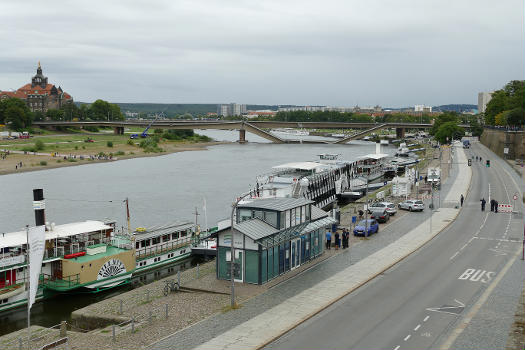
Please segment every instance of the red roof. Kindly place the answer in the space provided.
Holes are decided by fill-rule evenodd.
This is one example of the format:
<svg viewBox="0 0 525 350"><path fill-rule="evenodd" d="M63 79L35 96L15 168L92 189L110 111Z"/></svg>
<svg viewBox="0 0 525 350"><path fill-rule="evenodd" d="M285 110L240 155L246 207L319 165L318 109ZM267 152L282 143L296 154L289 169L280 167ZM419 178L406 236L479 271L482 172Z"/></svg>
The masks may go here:
<svg viewBox="0 0 525 350"><path fill-rule="evenodd" d="M51 91L54 86L53 84L47 84L45 88L38 86L32 87L32 83L28 83L23 86L14 92L0 91L0 95L6 95L10 97L14 97L23 99L27 99L27 95L40 95L47 94L49 95ZM66 99L72 99L71 95L63 91L63 97ZM59 91L57 87L57 90L60 94L60 89Z"/></svg>

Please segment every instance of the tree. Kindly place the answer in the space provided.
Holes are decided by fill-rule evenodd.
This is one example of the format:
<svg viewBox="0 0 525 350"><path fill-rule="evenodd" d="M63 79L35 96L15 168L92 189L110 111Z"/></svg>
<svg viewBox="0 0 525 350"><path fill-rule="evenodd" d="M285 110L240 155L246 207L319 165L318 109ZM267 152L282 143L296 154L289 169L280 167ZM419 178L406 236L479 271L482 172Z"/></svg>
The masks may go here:
<svg viewBox="0 0 525 350"><path fill-rule="evenodd" d="M517 126L524 125L525 123L525 109L520 107L516 108L515 108L508 112L507 117L507 124L511 126Z"/></svg>
<svg viewBox="0 0 525 350"><path fill-rule="evenodd" d="M60 110L63 112L63 116L64 120L71 121L75 118L79 118L80 111L78 107L73 103L65 103L65 104L61 106Z"/></svg>
<svg viewBox="0 0 525 350"><path fill-rule="evenodd" d="M21 131L26 127L25 118L25 113L23 109L17 106L9 106L5 111L4 116L5 114L4 122L9 125L9 128L16 131Z"/></svg>
<svg viewBox="0 0 525 350"><path fill-rule="evenodd" d="M444 113L438 116L435 120L433 127L429 130L430 135L436 135L439 129L442 125L446 123L453 122L456 124L458 123L458 114L455 112L444 112Z"/></svg>
<svg viewBox="0 0 525 350"><path fill-rule="evenodd" d="M508 112L504 111L497 114L494 119L495 119L495 125L499 126L503 126L507 125L507 116Z"/></svg>
<svg viewBox="0 0 525 350"><path fill-rule="evenodd" d="M90 110L90 116L92 120L107 120L110 118L111 112L111 107L109 102L102 100L99 99L92 103L89 108Z"/></svg>
<svg viewBox="0 0 525 350"><path fill-rule="evenodd" d="M464 129L458 126L455 121L449 121L441 125L437 131L434 136L436 140L437 140L441 143L446 143L452 141L452 139L458 139L465 135Z"/></svg>
<svg viewBox="0 0 525 350"><path fill-rule="evenodd" d="M7 112L11 107L16 107L16 113L12 109L9 114L11 119L8 121L17 126L23 125L22 128L29 127L32 121L32 116L30 111L26 104L23 100L16 98L8 98L0 101L0 124L7 124L8 120L6 120L8 115ZM15 116L19 116L20 120L14 120L11 118L15 118Z"/></svg>
<svg viewBox="0 0 525 350"><path fill-rule="evenodd" d="M485 116L485 120L486 124L490 125L494 125L495 121L495 116L505 110L506 100L507 96L503 90L498 90L493 93L491 99L486 107Z"/></svg>
<svg viewBox="0 0 525 350"><path fill-rule="evenodd" d="M46 119L53 120L57 121L64 120L64 112L63 110L55 109L48 109L45 115Z"/></svg>

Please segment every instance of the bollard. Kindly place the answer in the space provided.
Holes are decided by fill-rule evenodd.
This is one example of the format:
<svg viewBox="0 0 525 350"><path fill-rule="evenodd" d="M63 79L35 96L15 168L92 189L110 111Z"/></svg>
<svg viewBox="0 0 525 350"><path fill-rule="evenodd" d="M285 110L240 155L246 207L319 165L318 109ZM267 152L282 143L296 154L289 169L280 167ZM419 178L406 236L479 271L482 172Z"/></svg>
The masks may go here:
<svg viewBox="0 0 525 350"><path fill-rule="evenodd" d="M168 319L168 305L166 302L165 307L165 318Z"/></svg>
<svg viewBox="0 0 525 350"><path fill-rule="evenodd" d="M114 325L112 325L112 341L115 342L116 340L116 326Z"/></svg>
<svg viewBox="0 0 525 350"><path fill-rule="evenodd" d="M60 328L60 337L66 337L67 335L67 325L66 321L61 321Z"/></svg>
<svg viewBox="0 0 525 350"><path fill-rule="evenodd" d="M22 338L19 338L19 350L22 350L23 345L23 341Z"/></svg>
<svg viewBox="0 0 525 350"><path fill-rule="evenodd" d="M135 331L135 322L134 315L131 320L131 332L134 333Z"/></svg>
<svg viewBox="0 0 525 350"><path fill-rule="evenodd" d="M150 324L152 321L152 312L153 311L149 310L148 315L148 320Z"/></svg>
<svg viewBox="0 0 525 350"><path fill-rule="evenodd" d="M181 274L180 267L177 274L177 283L179 288L180 288L180 284Z"/></svg>
<svg viewBox="0 0 525 350"><path fill-rule="evenodd" d="M123 313L123 301L121 298L120 303L120 307L119 314L122 315Z"/></svg>
<svg viewBox="0 0 525 350"><path fill-rule="evenodd" d="M197 269L197 280L199 278L200 272L200 268L198 263L196 267Z"/></svg>

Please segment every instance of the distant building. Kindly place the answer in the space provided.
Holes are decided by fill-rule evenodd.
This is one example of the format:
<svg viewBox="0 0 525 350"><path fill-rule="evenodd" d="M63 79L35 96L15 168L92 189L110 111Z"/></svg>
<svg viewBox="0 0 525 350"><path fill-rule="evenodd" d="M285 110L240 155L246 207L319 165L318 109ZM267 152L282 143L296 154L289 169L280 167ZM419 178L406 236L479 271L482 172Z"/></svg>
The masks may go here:
<svg viewBox="0 0 525 350"><path fill-rule="evenodd" d="M488 104L492 97L492 94L495 92L491 91L493 92L482 92L478 93L478 113L485 113L487 104Z"/></svg>
<svg viewBox="0 0 525 350"><path fill-rule="evenodd" d="M261 110L251 111L251 110L247 112L247 117L250 118L255 118L260 116L265 117L274 117L277 113L276 111L268 110Z"/></svg>
<svg viewBox="0 0 525 350"><path fill-rule="evenodd" d="M64 92L60 86L56 87L55 85L48 83L48 78L44 76L39 61L36 75L32 77L31 82L14 91L0 91L0 99L13 98L19 98L25 101L31 111L39 111L44 113L49 109L58 109L67 103L73 103L73 98L68 93Z"/></svg>
<svg viewBox="0 0 525 350"><path fill-rule="evenodd" d="M415 105L414 108L414 112L432 113L432 108L431 106L419 105Z"/></svg>
<svg viewBox="0 0 525 350"><path fill-rule="evenodd" d="M232 103L228 104L221 104L217 106L217 115L226 117L231 116L239 116L243 115L247 113L247 108L245 104L241 104Z"/></svg>

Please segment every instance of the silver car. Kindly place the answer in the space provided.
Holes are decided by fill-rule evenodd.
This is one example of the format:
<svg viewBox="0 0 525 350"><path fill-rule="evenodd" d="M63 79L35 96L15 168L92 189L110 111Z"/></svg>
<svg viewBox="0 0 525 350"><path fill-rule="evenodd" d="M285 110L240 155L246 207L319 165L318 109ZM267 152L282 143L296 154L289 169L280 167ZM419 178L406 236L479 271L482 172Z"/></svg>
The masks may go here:
<svg viewBox="0 0 525 350"><path fill-rule="evenodd" d="M394 215L398 212L397 211L395 204L390 202L378 202L371 204L368 210L369 214L370 213L377 210L387 209L386 210L390 217Z"/></svg>
<svg viewBox="0 0 525 350"><path fill-rule="evenodd" d="M411 211L423 211L424 209L424 203L420 200L405 200L405 201L398 204L399 209L403 209Z"/></svg>

